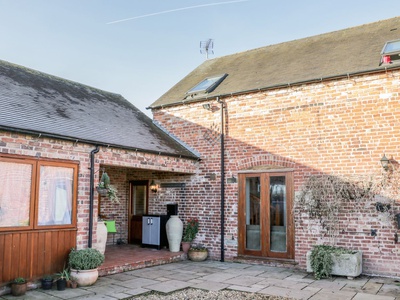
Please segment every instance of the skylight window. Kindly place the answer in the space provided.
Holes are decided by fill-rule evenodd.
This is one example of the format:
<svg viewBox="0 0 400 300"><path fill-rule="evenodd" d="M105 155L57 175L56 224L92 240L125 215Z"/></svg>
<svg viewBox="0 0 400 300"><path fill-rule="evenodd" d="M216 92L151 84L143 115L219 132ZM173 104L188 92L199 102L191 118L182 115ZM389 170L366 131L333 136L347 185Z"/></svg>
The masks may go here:
<svg viewBox="0 0 400 300"><path fill-rule="evenodd" d="M396 40L394 41L390 41L385 44L381 52L381 60L380 65L383 64L388 64L392 63L396 61L400 62L400 40Z"/></svg>
<svg viewBox="0 0 400 300"><path fill-rule="evenodd" d="M208 93L212 91L226 78L227 74L211 77L209 77L205 79L188 91L187 94L189 94Z"/></svg>

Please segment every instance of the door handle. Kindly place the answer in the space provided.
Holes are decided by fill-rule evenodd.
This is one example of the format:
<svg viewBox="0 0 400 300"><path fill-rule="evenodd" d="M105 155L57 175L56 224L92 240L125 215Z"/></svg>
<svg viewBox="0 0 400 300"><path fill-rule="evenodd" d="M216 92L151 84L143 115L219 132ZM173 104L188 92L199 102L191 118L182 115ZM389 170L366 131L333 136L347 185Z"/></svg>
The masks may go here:
<svg viewBox="0 0 400 300"><path fill-rule="evenodd" d="M147 218L147 224L150 225L150 218Z"/></svg>
<svg viewBox="0 0 400 300"><path fill-rule="evenodd" d="M151 218L151 225L153 225L153 218Z"/></svg>

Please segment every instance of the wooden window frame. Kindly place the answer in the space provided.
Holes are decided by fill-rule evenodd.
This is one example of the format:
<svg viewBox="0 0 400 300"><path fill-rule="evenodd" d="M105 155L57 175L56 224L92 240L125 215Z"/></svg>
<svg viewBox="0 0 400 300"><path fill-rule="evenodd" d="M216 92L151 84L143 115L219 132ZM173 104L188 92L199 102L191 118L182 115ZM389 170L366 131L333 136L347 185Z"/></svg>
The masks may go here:
<svg viewBox="0 0 400 300"><path fill-rule="evenodd" d="M77 206L78 184L78 172L79 162L59 160L43 159L37 159L16 155L4 155L0 155L0 161L13 162L13 163L30 164L32 167L31 182L30 207L29 217L30 221L28 226L6 227L0 227L0 232L17 231L42 230L57 229L75 229L77 225ZM73 170L72 204L71 219L71 224L49 225L38 225L39 192L40 178L40 166L50 166L72 168Z"/></svg>

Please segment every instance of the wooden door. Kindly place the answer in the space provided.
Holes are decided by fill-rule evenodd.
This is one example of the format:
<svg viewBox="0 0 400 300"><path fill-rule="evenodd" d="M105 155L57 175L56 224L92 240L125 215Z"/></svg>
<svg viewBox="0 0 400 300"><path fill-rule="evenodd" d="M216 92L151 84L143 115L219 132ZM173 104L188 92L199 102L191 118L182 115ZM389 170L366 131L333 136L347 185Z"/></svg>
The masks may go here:
<svg viewBox="0 0 400 300"><path fill-rule="evenodd" d="M240 174L239 179L239 254L244 255L259 256L263 257L293 259L294 257L294 230L292 212L293 194L292 190L293 186L292 172L267 172L263 173L256 173Z"/></svg>
<svg viewBox="0 0 400 300"><path fill-rule="evenodd" d="M142 243L142 216L147 214L148 208L148 181L131 181L130 184L130 195L129 218L129 243Z"/></svg>

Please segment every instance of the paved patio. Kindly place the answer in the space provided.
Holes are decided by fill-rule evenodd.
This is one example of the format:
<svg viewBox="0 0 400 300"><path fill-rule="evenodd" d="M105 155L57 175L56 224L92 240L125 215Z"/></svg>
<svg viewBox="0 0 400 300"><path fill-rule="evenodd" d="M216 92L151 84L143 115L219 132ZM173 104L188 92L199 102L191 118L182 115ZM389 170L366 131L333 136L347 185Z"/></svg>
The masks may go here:
<svg viewBox="0 0 400 300"><path fill-rule="evenodd" d="M48 291L39 289L26 292L26 297L14 297L10 295L4 295L1 299L112 299L124 299L151 291L155 291L163 293L169 293L189 287L213 291L228 289L301 299L324 300L351 300L400 300L400 283L394 279L362 276L353 280L349 280L342 277L338 277L316 281L311 275L305 272L282 268L238 263L211 261L199 262L182 261L150 267L102 277L91 287L68 289L59 292L55 289Z"/></svg>

